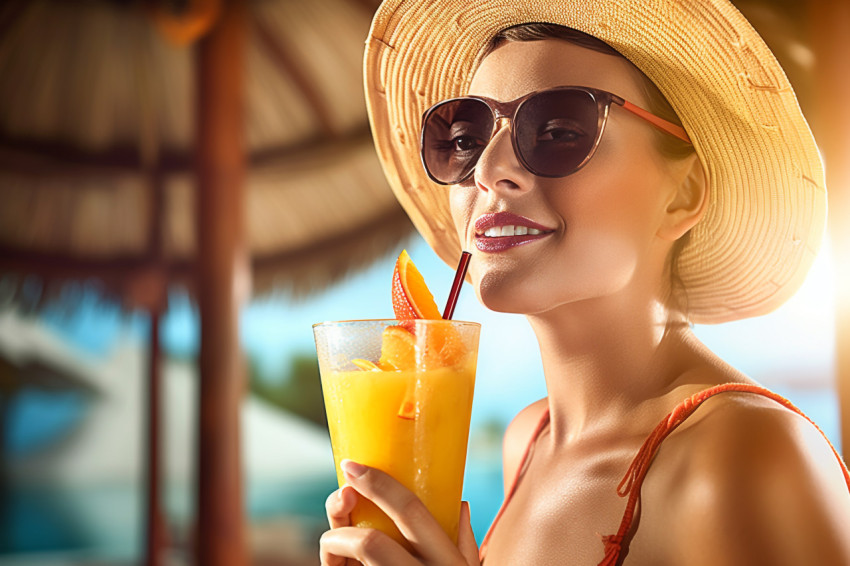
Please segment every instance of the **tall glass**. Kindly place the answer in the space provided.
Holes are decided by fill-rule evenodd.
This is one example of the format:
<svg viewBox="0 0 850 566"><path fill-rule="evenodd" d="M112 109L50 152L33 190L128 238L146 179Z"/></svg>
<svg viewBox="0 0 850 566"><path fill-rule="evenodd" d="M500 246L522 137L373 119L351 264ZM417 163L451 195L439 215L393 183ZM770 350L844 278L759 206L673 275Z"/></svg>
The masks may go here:
<svg viewBox="0 0 850 566"><path fill-rule="evenodd" d="M324 399L339 485L343 486L345 481L339 465L344 458L384 470L415 493L424 503L450 537L456 542L475 377L480 325L476 323L439 320L361 320L316 324L314 328ZM372 503L361 499L352 514L353 525L380 529L401 543L406 543L392 521Z"/></svg>

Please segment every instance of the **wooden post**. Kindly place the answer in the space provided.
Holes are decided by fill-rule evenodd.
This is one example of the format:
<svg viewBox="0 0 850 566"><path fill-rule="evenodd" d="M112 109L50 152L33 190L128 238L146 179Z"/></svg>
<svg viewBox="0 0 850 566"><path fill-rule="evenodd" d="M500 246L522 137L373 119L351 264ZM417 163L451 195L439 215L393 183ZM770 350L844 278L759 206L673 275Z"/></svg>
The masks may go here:
<svg viewBox="0 0 850 566"><path fill-rule="evenodd" d="M841 425L841 434L844 460L850 463L850 158L850 105L847 100L850 89L850 60L847 56L850 51L850 4L845 0L809 0L812 44L815 53L816 69L815 79L817 119L815 133L825 161L829 204L829 232L835 267L836 319L836 377Z"/></svg>
<svg viewBox="0 0 850 566"><path fill-rule="evenodd" d="M240 434L240 407L245 387L244 365L239 343L239 313L249 291L250 281L243 226L244 206L243 188L244 174L243 50L245 22L243 1L225 1L221 16L211 31L198 43L196 92L197 96L196 135L197 161L197 221L198 267L196 276L201 320L199 425L198 431L196 563L203 566L241 566L247 563Z"/></svg>
<svg viewBox="0 0 850 566"><path fill-rule="evenodd" d="M164 564L163 551L167 542L167 531L162 508L161 493L161 433L162 429L161 392L161 352L159 340L160 309L151 309L150 314L150 344L148 376L147 423L146 464L146 495L145 548L144 565L149 566L159 566Z"/></svg>

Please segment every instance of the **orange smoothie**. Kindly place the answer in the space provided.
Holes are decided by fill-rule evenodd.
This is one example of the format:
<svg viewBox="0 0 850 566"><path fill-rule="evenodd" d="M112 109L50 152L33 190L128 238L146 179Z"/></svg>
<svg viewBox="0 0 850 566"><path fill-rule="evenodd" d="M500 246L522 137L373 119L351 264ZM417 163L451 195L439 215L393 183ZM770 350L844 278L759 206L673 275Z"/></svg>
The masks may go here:
<svg viewBox="0 0 850 566"><path fill-rule="evenodd" d="M417 371L359 371L335 372L322 376L323 390L339 484L346 483L338 464L345 458L384 470L418 495L451 538L456 542L475 377L475 356L457 366ZM361 501L351 516L357 526L378 528L403 543L402 537L388 517L369 501ZM415 408L409 416L398 414L406 398L413 400Z"/></svg>
<svg viewBox="0 0 850 566"><path fill-rule="evenodd" d="M403 250L396 263L392 281L392 303L396 319L329 322L313 325L326 412L339 485L346 483L340 467L341 460L347 459L383 470L416 494L456 544L475 377L480 324L442 319L430 291L407 253ZM391 520L374 504L361 498L351 515L353 525L380 529L404 545L409 546ZM456 275L455 288L461 283L465 269L459 269ZM446 312L450 319L454 302L450 300Z"/></svg>

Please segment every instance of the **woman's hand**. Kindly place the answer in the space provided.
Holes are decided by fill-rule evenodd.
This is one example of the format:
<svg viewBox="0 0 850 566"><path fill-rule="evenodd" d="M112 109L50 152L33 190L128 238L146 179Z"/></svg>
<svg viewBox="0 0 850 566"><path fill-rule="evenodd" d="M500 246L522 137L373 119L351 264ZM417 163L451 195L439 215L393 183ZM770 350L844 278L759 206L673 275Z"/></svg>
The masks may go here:
<svg viewBox="0 0 850 566"><path fill-rule="evenodd" d="M341 464L348 485L334 492L327 500L326 507L331 529L321 537L320 552L322 566L343 566L356 560L367 566L406 566L421 565L444 566L479 566L478 550L471 527L468 503L462 504L457 547L455 546L422 502L410 491L387 474L375 469L346 460ZM379 530L351 527L350 514L359 497L365 497L371 500L391 518L414 550L414 555Z"/></svg>

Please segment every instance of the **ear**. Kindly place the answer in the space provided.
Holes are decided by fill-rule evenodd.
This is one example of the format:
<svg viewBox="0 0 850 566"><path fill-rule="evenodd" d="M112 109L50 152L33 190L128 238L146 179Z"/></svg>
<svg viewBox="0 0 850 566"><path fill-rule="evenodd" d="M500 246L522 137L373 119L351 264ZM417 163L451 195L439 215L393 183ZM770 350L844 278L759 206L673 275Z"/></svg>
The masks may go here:
<svg viewBox="0 0 850 566"><path fill-rule="evenodd" d="M695 153L676 164L675 183L665 210L664 219L658 231L658 236L665 240L675 241L697 224L704 214L708 203L708 185L707 176L697 155Z"/></svg>

